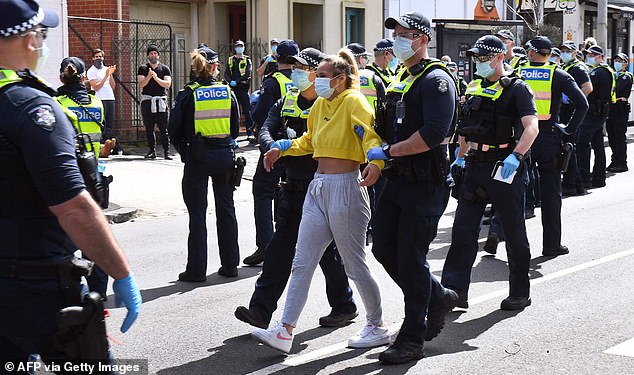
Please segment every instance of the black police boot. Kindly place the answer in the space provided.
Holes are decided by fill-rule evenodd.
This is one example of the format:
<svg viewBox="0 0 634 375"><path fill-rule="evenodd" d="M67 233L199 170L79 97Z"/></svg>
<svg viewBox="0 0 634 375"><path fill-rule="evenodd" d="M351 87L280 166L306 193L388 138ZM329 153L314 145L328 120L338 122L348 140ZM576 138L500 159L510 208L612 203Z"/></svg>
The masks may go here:
<svg viewBox="0 0 634 375"><path fill-rule="evenodd" d="M218 271L218 275L226 277L237 277L238 275L238 270L237 266L221 266Z"/></svg>
<svg viewBox="0 0 634 375"><path fill-rule="evenodd" d="M168 151L167 150L164 154L164 159L167 160L171 160L174 159L170 156Z"/></svg>
<svg viewBox="0 0 634 375"><path fill-rule="evenodd" d="M525 208L525 219L535 218L534 217L536 216L534 212L534 208Z"/></svg>
<svg viewBox="0 0 634 375"><path fill-rule="evenodd" d="M616 173L620 173L628 171L628 168L626 164L616 164L611 167L609 167L606 169L610 172Z"/></svg>
<svg viewBox="0 0 634 375"><path fill-rule="evenodd" d="M205 282L206 280L206 276L199 276L191 275L187 271L180 273L178 279L179 281L188 282Z"/></svg>
<svg viewBox="0 0 634 375"><path fill-rule="evenodd" d="M443 298L441 303L435 306L429 306L427 317L427 327L425 341L430 341L438 335L444 327L446 314L453 310L456 306L459 300L459 297L457 293L451 289L445 288L443 292Z"/></svg>
<svg viewBox="0 0 634 375"><path fill-rule="evenodd" d="M528 297L521 297L509 296L502 301L500 308L503 310L521 310L526 307L531 305L531 299Z"/></svg>
<svg viewBox="0 0 634 375"><path fill-rule="evenodd" d="M257 248L254 253L244 258L243 263L250 266L255 266L263 262L264 258L264 253L263 249L259 248Z"/></svg>
<svg viewBox="0 0 634 375"><path fill-rule="evenodd" d="M566 246L560 245L558 247L552 248L544 248L542 254L544 256L554 256L565 255L569 253L569 249Z"/></svg>
<svg viewBox="0 0 634 375"><path fill-rule="evenodd" d="M499 236L493 233L488 235L487 239L483 248L485 252L489 253L490 254L495 255L497 251L497 247L500 241Z"/></svg>
<svg viewBox="0 0 634 375"><path fill-rule="evenodd" d="M379 361L391 364L400 364L405 363L423 358L423 347L422 345L410 342L396 342L378 356Z"/></svg>
<svg viewBox="0 0 634 375"><path fill-rule="evenodd" d="M562 196L565 197L577 196L578 194L577 190L575 186L562 186Z"/></svg>
<svg viewBox="0 0 634 375"><path fill-rule="evenodd" d="M265 319L260 316L260 314L255 311L250 309L243 306L239 306L235 311L234 314L237 319L244 322L256 327L264 329L268 329L269 322Z"/></svg>
<svg viewBox="0 0 634 375"><path fill-rule="evenodd" d="M319 325L325 327L342 327L348 325L352 320L358 316L358 312L348 313L340 313L332 311L329 315L325 316L319 318Z"/></svg>
<svg viewBox="0 0 634 375"><path fill-rule="evenodd" d="M154 150L150 150L145 156L145 159L156 159L156 154Z"/></svg>

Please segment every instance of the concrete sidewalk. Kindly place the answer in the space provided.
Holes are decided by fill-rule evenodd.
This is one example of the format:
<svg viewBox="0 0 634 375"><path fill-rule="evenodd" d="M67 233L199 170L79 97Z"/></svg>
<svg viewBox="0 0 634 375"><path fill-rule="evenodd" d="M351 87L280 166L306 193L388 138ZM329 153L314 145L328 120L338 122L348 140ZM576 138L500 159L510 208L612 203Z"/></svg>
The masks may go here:
<svg viewBox="0 0 634 375"><path fill-rule="evenodd" d="M144 220L159 217L186 214L187 212L182 196L181 185L183 170L183 165L178 154L174 155L172 160L166 160L159 156L163 154L161 146L157 146L157 159L145 161L144 156L148 150L144 147L124 146L125 155L111 155L108 159L103 159L106 163L105 175L113 175L113 181L110 187L110 207L103 211L110 223L119 223L131 220ZM260 152L257 146L246 141L246 136L241 136L237 138L239 147L236 151L238 155L244 156L247 161L241 186L237 187L234 196L236 206L245 206L253 208L252 189L252 182ZM213 194L210 180L209 185L209 195L210 211L213 211Z"/></svg>

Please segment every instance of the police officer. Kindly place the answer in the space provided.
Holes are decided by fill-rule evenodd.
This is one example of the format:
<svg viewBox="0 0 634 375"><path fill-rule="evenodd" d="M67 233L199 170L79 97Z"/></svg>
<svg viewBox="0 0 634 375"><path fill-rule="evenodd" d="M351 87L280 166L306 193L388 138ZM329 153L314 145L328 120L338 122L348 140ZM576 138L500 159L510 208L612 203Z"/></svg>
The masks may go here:
<svg viewBox="0 0 634 375"><path fill-rule="evenodd" d="M552 49L551 47L551 52L548 61L557 65L559 65L561 62L561 52L559 48L553 47Z"/></svg>
<svg viewBox="0 0 634 375"><path fill-rule="evenodd" d="M44 84L30 71L45 65L48 49L45 40L49 28L58 26L58 18L52 11L44 10L33 0L7 0L0 2L0 108L3 114L0 124L0 185L3 189L0 199L0 288L4 297L0 300L0 367L6 370L5 362L26 364L31 353L39 353L44 362L70 360L70 354L58 343L51 345L58 328L57 321L60 308L81 304L80 277L88 270L72 260L78 246L115 279L113 287L120 308L123 304L129 309L120 331L126 332L136 319L141 303L141 297L129 265L98 205L88 193L77 162L73 126L57 103L49 96L56 91ZM107 346L106 337L93 337L94 341L103 340Z"/></svg>
<svg viewBox="0 0 634 375"><path fill-rule="evenodd" d="M233 198L234 185L233 180L235 139L239 133L239 112L237 100L228 85L217 82L215 78L219 63L217 53L208 47L202 47L192 52L192 68L197 79L189 83L177 94L169 121L169 128L173 141L185 165L182 183L184 200L189 214L188 256L186 270L179 274L179 280L187 282L206 282L207 256L207 232L206 221L208 181L211 176L214 195L217 231L221 265L218 274L225 277L238 277L237 266L239 262L238 231Z"/></svg>
<svg viewBox="0 0 634 375"><path fill-rule="evenodd" d="M263 261L263 252L273 235L273 202L280 179L283 173L283 166L276 166L270 173L265 171L263 163L263 155L268 150L260 146L261 152L253 179L252 189L254 200L254 212L256 232L256 249L254 253L246 257L243 262L248 265L257 265ZM258 103L253 112L253 117L258 127L265 122L271 108L277 100L284 96L292 86L291 78L291 69L294 62L293 58L299 51L297 43L292 40L282 40L275 51L279 70L273 73L270 79L265 80L262 84Z"/></svg>
<svg viewBox="0 0 634 375"><path fill-rule="evenodd" d="M526 54L515 54L515 36L509 29L503 29L494 34L503 42L505 50L505 61L513 70L522 65L527 62Z"/></svg>
<svg viewBox="0 0 634 375"><path fill-rule="evenodd" d="M528 42L529 49L528 53L529 63L521 66L518 70L520 74L531 87L536 98L537 115L539 120L539 133L531 148L531 157L533 161L537 165L540 190L543 233L543 248L542 255L547 256L555 256L568 254L569 250L566 246L561 245L561 174L565 161L572 152L572 147L565 149L561 134L573 134L585 116L588 106L585 96L579 88L571 75L559 68L557 64L549 61L552 49L552 43L547 37L538 36ZM559 110L562 94L566 95L575 104L574 111L567 124L559 123Z"/></svg>
<svg viewBox="0 0 634 375"><path fill-rule="evenodd" d="M238 40L234 44L235 54L229 57L227 67L224 74L225 79L229 84L232 91L235 95L241 108L241 112L245 117L245 123L247 134L247 138L251 143L255 142L256 134L249 109L250 103L249 90L252 76L252 63L250 57L244 54L245 48L244 41Z"/></svg>
<svg viewBox="0 0 634 375"><path fill-rule="evenodd" d="M241 306L236 309L235 315L238 319L257 327L267 328L290 276L292 263L295 252L304 199L317 167L317 161L310 155L293 157L285 157L281 159L285 166L286 175L282 183L276 214L276 230L265 251L265 260L248 307ZM294 87L275 103L271 110L259 133L259 143L266 149L271 149L275 141L299 138L307 129L306 125L309 112L317 97L314 86L316 68L326 55L314 48L306 48L294 57L295 62L292 77ZM319 263L326 279L326 293L332 309L330 314L319 319L320 326L342 326L347 324L358 315L341 258L333 242L328 246Z"/></svg>
<svg viewBox="0 0 634 375"><path fill-rule="evenodd" d="M376 108L376 104L377 100L383 101L385 97L385 87L381 78L372 71L366 68L369 61L369 55L364 46L358 43L351 43L346 46L352 53L356 60L359 70L360 88L361 92L365 95L372 108Z"/></svg>
<svg viewBox="0 0 634 375"><path fill-rule="evenodd" d="M257 69L257 73L260 77L264 76L264 79L269 78L272 73L278 71L278 66L277 61L275 56L278 44L279 44L279 39L273 38L270 42L270 47L271 53L263 58L262 59L258 68Z"/></svg>
<svg viewBox="0 0 634 375"><path fill-rule="evenodd" d="M560 47L560 55L562 62L562 68L573 77L577 85L582 91L586 97L593 91L593 87L591 83L587 66L581 61L576 58L577 48L576 44L572 41L565 41ZM563 173L562 188L562 196L570 196L583 195L587 193L584 186L579 173L576 151L572 153L569 161L567 170ZM562 103L559 116L561 123L568 123L574 110L574 103L564 94L562 97ZM562 134L563 141L572 144L574 150L576 150L576 132L569 135Z"/></svg>
<svg viewBox="0 0 634 375"><path fill-rule="evenodd" d="M505 71L504 60L505 48L501 40L490 34L478 39L473 47L466 52L476 64L476 74L483 78L475 79L469 84L464 116L459 129L460 139L460 152L454 164L464 167L467 159L461 191L452 231L452 241L442 272L442 284L457 291L464 306L468 308L467 299L471 270L477 254L480 223L487 201L496 207L496 214L501 221L506 238L510 273L510 294L500 303L503 310L523 309L531 303L529 291L529 266L531 255L525 227L524 210L525 190L528 178L524 158L538 133L537 112L530 87L512 71Z"/></svg>
<svg viewBox="0 0 634 375"><path fill-rule="evenodd" d="M374 48L374 60L372 64L366 66L366 69L371 70L381 78L385 87L387 88L394 76L394 72L398 69L399 61L394 55L393 50L393 42L389 39L381 39L376 44Z"/></svg>
<svg viewBox="0 0 634 375"><path fill-rule="evenodd" d="M595 44L586 49L586 63L593 68L590 73L593 89L592 93L588 97L589 109L583 121L578 130L577 139L577 154L579 169L585 188L597 188L605 186L606 159L603 135L603 126L608 116L611 103L616 103L614 71L603 61L604 55L603 49ZM590 164L590 148L594 149L594 165L591 173Z"/></svg>
<svg viewBox="0 0 634 375"><path fill-rule="evenodd" d="M405 318L395 342L379 356L379 360L388 363L403 363L423 358L423 342L434 337L443 329L445 313L453 309L458 296L450 290L446 290L430 272L426 257L431 242L436 236L438 222L448 202L449 190L446 181L448 170L445 140L454 116L457 94L454 80L444 64L428 57L427 48L432 36L429 19L417 12L409 12L399 17L386 19L385 28L394 29L394 54L405 65L387 89L385 105L377 111L377 132L387 144L384 148L376 147L369 150L368 160L392 160L382 173L388 180L378 200L373 227L373 254L403 291L405 304Z"/></svg>
<svg viewBox="0 0 634 375"><path fill-rule="evenodd" d="M612 151L611 164L607 167L607 171L617 173L628 171L627 162L627 149L626 134L630 109L629 98L632 87L632 73L628 72L629 57L624 53L619 53L614 59L614 63L616 86L615 90L616 98L616 103L611 105L609 117L606 123L606 128L610 147Z"/></svg>

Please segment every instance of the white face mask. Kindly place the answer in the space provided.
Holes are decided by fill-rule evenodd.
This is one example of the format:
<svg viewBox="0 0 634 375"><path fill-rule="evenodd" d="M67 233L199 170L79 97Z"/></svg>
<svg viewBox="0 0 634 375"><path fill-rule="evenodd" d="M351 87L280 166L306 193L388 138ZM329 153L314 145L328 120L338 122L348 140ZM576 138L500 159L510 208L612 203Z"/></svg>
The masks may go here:
<svg viewBox="0 0 634 375"><path fill-rule="evenodd" d="M50 52L50 50L45 41L43 41L42 47L39 48L39 55L35 69L35 73L40 73L43 67L45 66L49 56Z"/></svg>
<svg viewBox="0 0 634 375"><path fill-rule="evenodd" d="M306 71L302 69L294 69L291 74L291 78L293 85L299 89L300 91L304 91L309 88L313 83L309 80L310 72Z"/></svg>
<svg viewBox="0 0 634 375"><path fill-rule="evenodd" d="M394 42L393 47L393 51L396 57L400 61L406 61L416 53L412 48L412 42L414 41L400 36L396 36Z"/></svg>
<svg viewBox="0 0 634 375"><path fill-rule="evenodd" d="M586 63L591 66L594 66L596 62L596 58L594 57L586 57Z"/></svg>
<svg viewBox="0 0 634 375"><path fill-rule="evenodd" d="M476 74L484 78L488 78L494 74L495 70L491 65L491 61L487 61L485 62L479 62L475 64L476 66Z"/></svg>
<svg viewBox="0 0 634 375"><path fill-rule="evenodd" d="M331 78L323 77L317 77L315 80L315 90L318 96L327 99L331 97L336 89L330 87L330 81L336 77Z"/></svg>
<svg viewBox="0 0 634 375"><path fill-rule="evenodd" d="M562 61L566 63L567 63L573 60L574 57L572 53L570 52L562 52L560 56Z"/></svg>

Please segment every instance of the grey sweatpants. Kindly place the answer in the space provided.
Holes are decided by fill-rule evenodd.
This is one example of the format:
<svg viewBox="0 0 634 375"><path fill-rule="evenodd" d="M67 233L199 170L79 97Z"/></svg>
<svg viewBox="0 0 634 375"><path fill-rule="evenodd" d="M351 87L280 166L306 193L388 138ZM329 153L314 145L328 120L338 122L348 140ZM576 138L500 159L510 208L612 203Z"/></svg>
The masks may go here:
<svg viewBox="0 0 634 375"><path fill-rule="evenodd" d="M359 171L342 174L316 174L310 185L304 202L295 255L285 305L281 322L295 327L307 300L311 281L319 261L330 242L334 239L348 276L356 285L365 308L367 322L377 325L383 324L380 291L379 287L365 260L365 239L367 225L370 219L370 210L367 189L359 185Z"/></svg>

